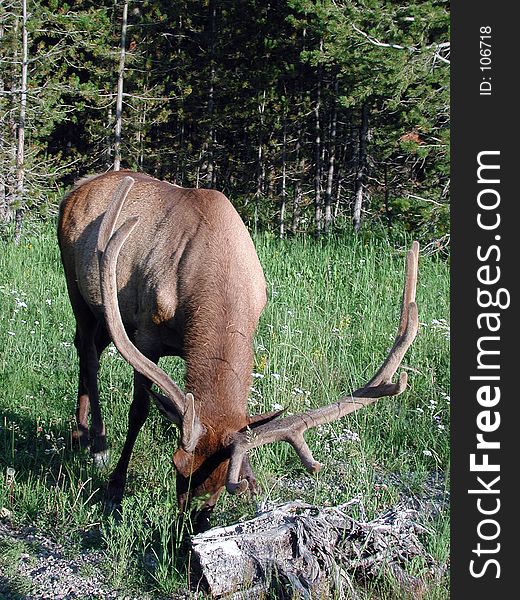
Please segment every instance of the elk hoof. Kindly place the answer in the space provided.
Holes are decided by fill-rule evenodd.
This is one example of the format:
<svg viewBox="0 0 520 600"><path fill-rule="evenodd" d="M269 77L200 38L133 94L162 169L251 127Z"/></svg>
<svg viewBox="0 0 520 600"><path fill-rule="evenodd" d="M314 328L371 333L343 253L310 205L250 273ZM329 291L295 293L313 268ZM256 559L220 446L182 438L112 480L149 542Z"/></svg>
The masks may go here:
<svg viewBox="0 0 520 600"><path fill-rule="evenodd" d="M91 454L93 461L94 465L98 471L102 471L107 470L109 463L110 454L108 450L104 450L99 452L93 453Z"/></svg>
<svg viewBox="0 0 520 600"><path fill-rule="evenodd" d="M121 503L114 500L105 499L103 506L103 510L104 514L113 518L115 523L119 523L122 518L122 507Z"/></svg>
<svg viewBox="0 0 520 600"><path fill-rule="evenodd" d="M249 487L248 481L245 478L236 483L233 483L228 481L226 485L227 490L230 494L237 495L244 493Z"/></svg>
<svg viewBox="0 0 520 600"><path fill-rule="evenodd" d="M320 463L316 461L310 465L309 470L312 473L318 473L321 469L323 465Z"/></svg>
<svg viewBox="0 0 520 600"><path fill-rule="evenodd" d="M105 491L103 505L104 503L104 509L106 513L114 515L116 518L121 512L122 500L123 492L123 488L119 485L113 483L109 483Z"/></svg>

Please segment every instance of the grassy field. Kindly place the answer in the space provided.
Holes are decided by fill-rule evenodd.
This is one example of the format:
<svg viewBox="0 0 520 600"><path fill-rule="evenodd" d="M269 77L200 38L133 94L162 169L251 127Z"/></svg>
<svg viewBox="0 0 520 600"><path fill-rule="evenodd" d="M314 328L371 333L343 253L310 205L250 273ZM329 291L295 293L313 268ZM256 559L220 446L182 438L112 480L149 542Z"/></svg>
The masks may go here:
<svg viewBox="0 0 520 600"><path fill-rule="evenodd" d="M105 551L107 576L113 586L159 595L187 587L186 569L178 564L175 486L171 457L176 443L175 432L154 409L139 438L132 459L122 517L118 523L102 512L101 495L108 474L96 472L88 455L74 447L72 438L77 379L77 358L73 343L74 327L53 226L40 226L17 247L1 241L0 270L0 506L7 509L14 524L33 523L76 553L89 544ZM250 405L252 413L284 406L293 411L330 402L369 379L385 355L395 336L404 271L404 254L383 241L368 242L352 237L319 242L309 239L284 242L260 235L255 242L268 282L269 300L254 341L256 359ZM417 297L421 329L404 362L409 372L409 389L399 398L387 398L336 423L308 432L307 441L324 467L316 477L307 475L289 446L282 443L258 449L251 458L263 491L260 501L270 504L296 498L318 503L340 504L354 497L360 497L369 518L396 503L402 493L421 495L427 483L434 481L442 488L449 486L449 271L447 264L433 257L421 257ZM110 346L102 358L100 388L112 461L116 460L123 443L131 394L131 370ZM446 508L429 525L423 540L428 551L443 564L449 554L449 516ZM254 514L254 507L248 499L224 495L214 515L213 524L226 524ZM182 383L182 360L165 359L160 364ZM432 585L428 597L448 598L447 579ZM416 574L427 567L414 564Z"/></svg>

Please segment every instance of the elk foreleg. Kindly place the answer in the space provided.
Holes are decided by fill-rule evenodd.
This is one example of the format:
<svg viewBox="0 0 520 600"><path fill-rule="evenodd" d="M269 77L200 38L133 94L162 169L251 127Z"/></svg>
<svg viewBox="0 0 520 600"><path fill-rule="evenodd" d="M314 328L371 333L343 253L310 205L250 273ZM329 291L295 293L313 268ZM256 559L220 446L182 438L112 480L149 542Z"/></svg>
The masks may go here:
<svg viewBox="0 0 520 600"><path fill-rule="evenodd" d="M142 375L134 371L134 391L133 400L129 410L127 434L122 452L118 462L110 478L107 491L107 501L113 506L119 506L121 502L126 482L129 463L135 442L139 433L149 414L150 399L149 392L152 382Z"/></svg>

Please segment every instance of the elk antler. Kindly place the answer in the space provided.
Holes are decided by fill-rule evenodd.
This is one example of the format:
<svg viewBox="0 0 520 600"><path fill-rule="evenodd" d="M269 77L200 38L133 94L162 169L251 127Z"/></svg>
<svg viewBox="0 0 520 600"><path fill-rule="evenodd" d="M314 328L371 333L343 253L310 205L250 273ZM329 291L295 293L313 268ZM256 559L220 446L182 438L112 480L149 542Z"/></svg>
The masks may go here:
<svg viewBox="0 0 520 600"><path fill-rule="evenodd" d="M132 177L125 177L118 187L101 223L98 238L101 290L106 322L111 337L119 352L134 369L152 381L166 393L167 397L154 393L152 395L162 412L167 414L169 418L182 428L181 445L188 452L193 451L204 430L195 412L194 398L192 394L184 394L171 378L155 363L142 354L129 338L124 327L118 304L116 267L120 249L138 222L139 216L131 217L114 233L115 225L125 199L135 181Z"/></svg>
<svg viewBox="0 0 520 600"><path fill-rule="evenodd" d="M403 392L407 383L407 372L401 372L397 384L391 381L399 366L407 350L414 340L418 329L418 315L415 300L419 250L419 242L413 242L412 249L408 251L406 261L406 272L399 328L394 344L383 364L368 383L351 394L343 397L333 404L286 417L276 421L272 421L233 435L230 442L230 460L226 488L231 493L240 493L247 488L247 480L239 480L242 462L247 452L252 448L278 441L285 441L291 444L308 471L316 472L322 467L313 457L312 453L303 436L305 431L316 426L337 420L376 401L381 397L397 395Z"/></svg>

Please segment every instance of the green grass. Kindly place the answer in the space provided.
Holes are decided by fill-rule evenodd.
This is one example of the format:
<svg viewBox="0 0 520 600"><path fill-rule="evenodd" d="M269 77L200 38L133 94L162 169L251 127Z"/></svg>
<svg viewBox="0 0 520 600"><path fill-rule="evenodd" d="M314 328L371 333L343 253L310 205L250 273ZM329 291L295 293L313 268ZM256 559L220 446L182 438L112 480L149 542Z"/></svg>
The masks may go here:
<svg viewBox="0 0 520 600"><path fill-rule="evenodd" d="M2 241L0 267L0 506L10 510L16 523L34 523L58 540L66 540L79 550L87 542L106 550L108 573L114 585L165 594L187 586L186 568L179 561L174 473L170 459L176 443L175 432L153 411L137 442L130 467L122 520L117 524L102 513L101 494L107 475L96 471L88 455L74 448L72 437L78 363L73 341L74 327L53 226L40 226L17 247ZM283 241L264 235L255 241L268 283L269 299L254 341L256 359L250 405L252 414L285 405L290 412L329 403L368 380L382 361L395 336L404 271L404 254L385 241L350 237L319 242L310 239ZM306 439L324 468L314 477L307 475L289 446L282 443L260 448L251 453L253 465L263 492L260 500L281 501L299 497L311 502L336 504L360 496L369 518L397 501L403 490L420 496L427 481L440 472L449 483L449 272L447 264L433 257L421 257L417 296L421 329L403 364L409 373L409 388L401 397L381 399L378 403L339 422L309 432ZM114 463L123 444L131 395L131 369L110 347L101 360L100 385L107 433ZM212 522L225 525L255 513L249 500L223 495ZM432 532L425 541L435 558L445 562L449 551L448 509L430 527ZM175 379L182 382L183 368L181 360L170 358L161 363ZM448 597L447 584L431 598Z"/></svg>
<svg viewBox="0 0 520 600"><path fill-rule="evenodd" d="M2 591L2 584L9 582L9 595L11 599L25 598L31 587L31 581L26 577L18 573L18 566L21 560L33 562L35 560L33 555L31 545L25 542L15 539L0 539L0 595Z"/></svg>

